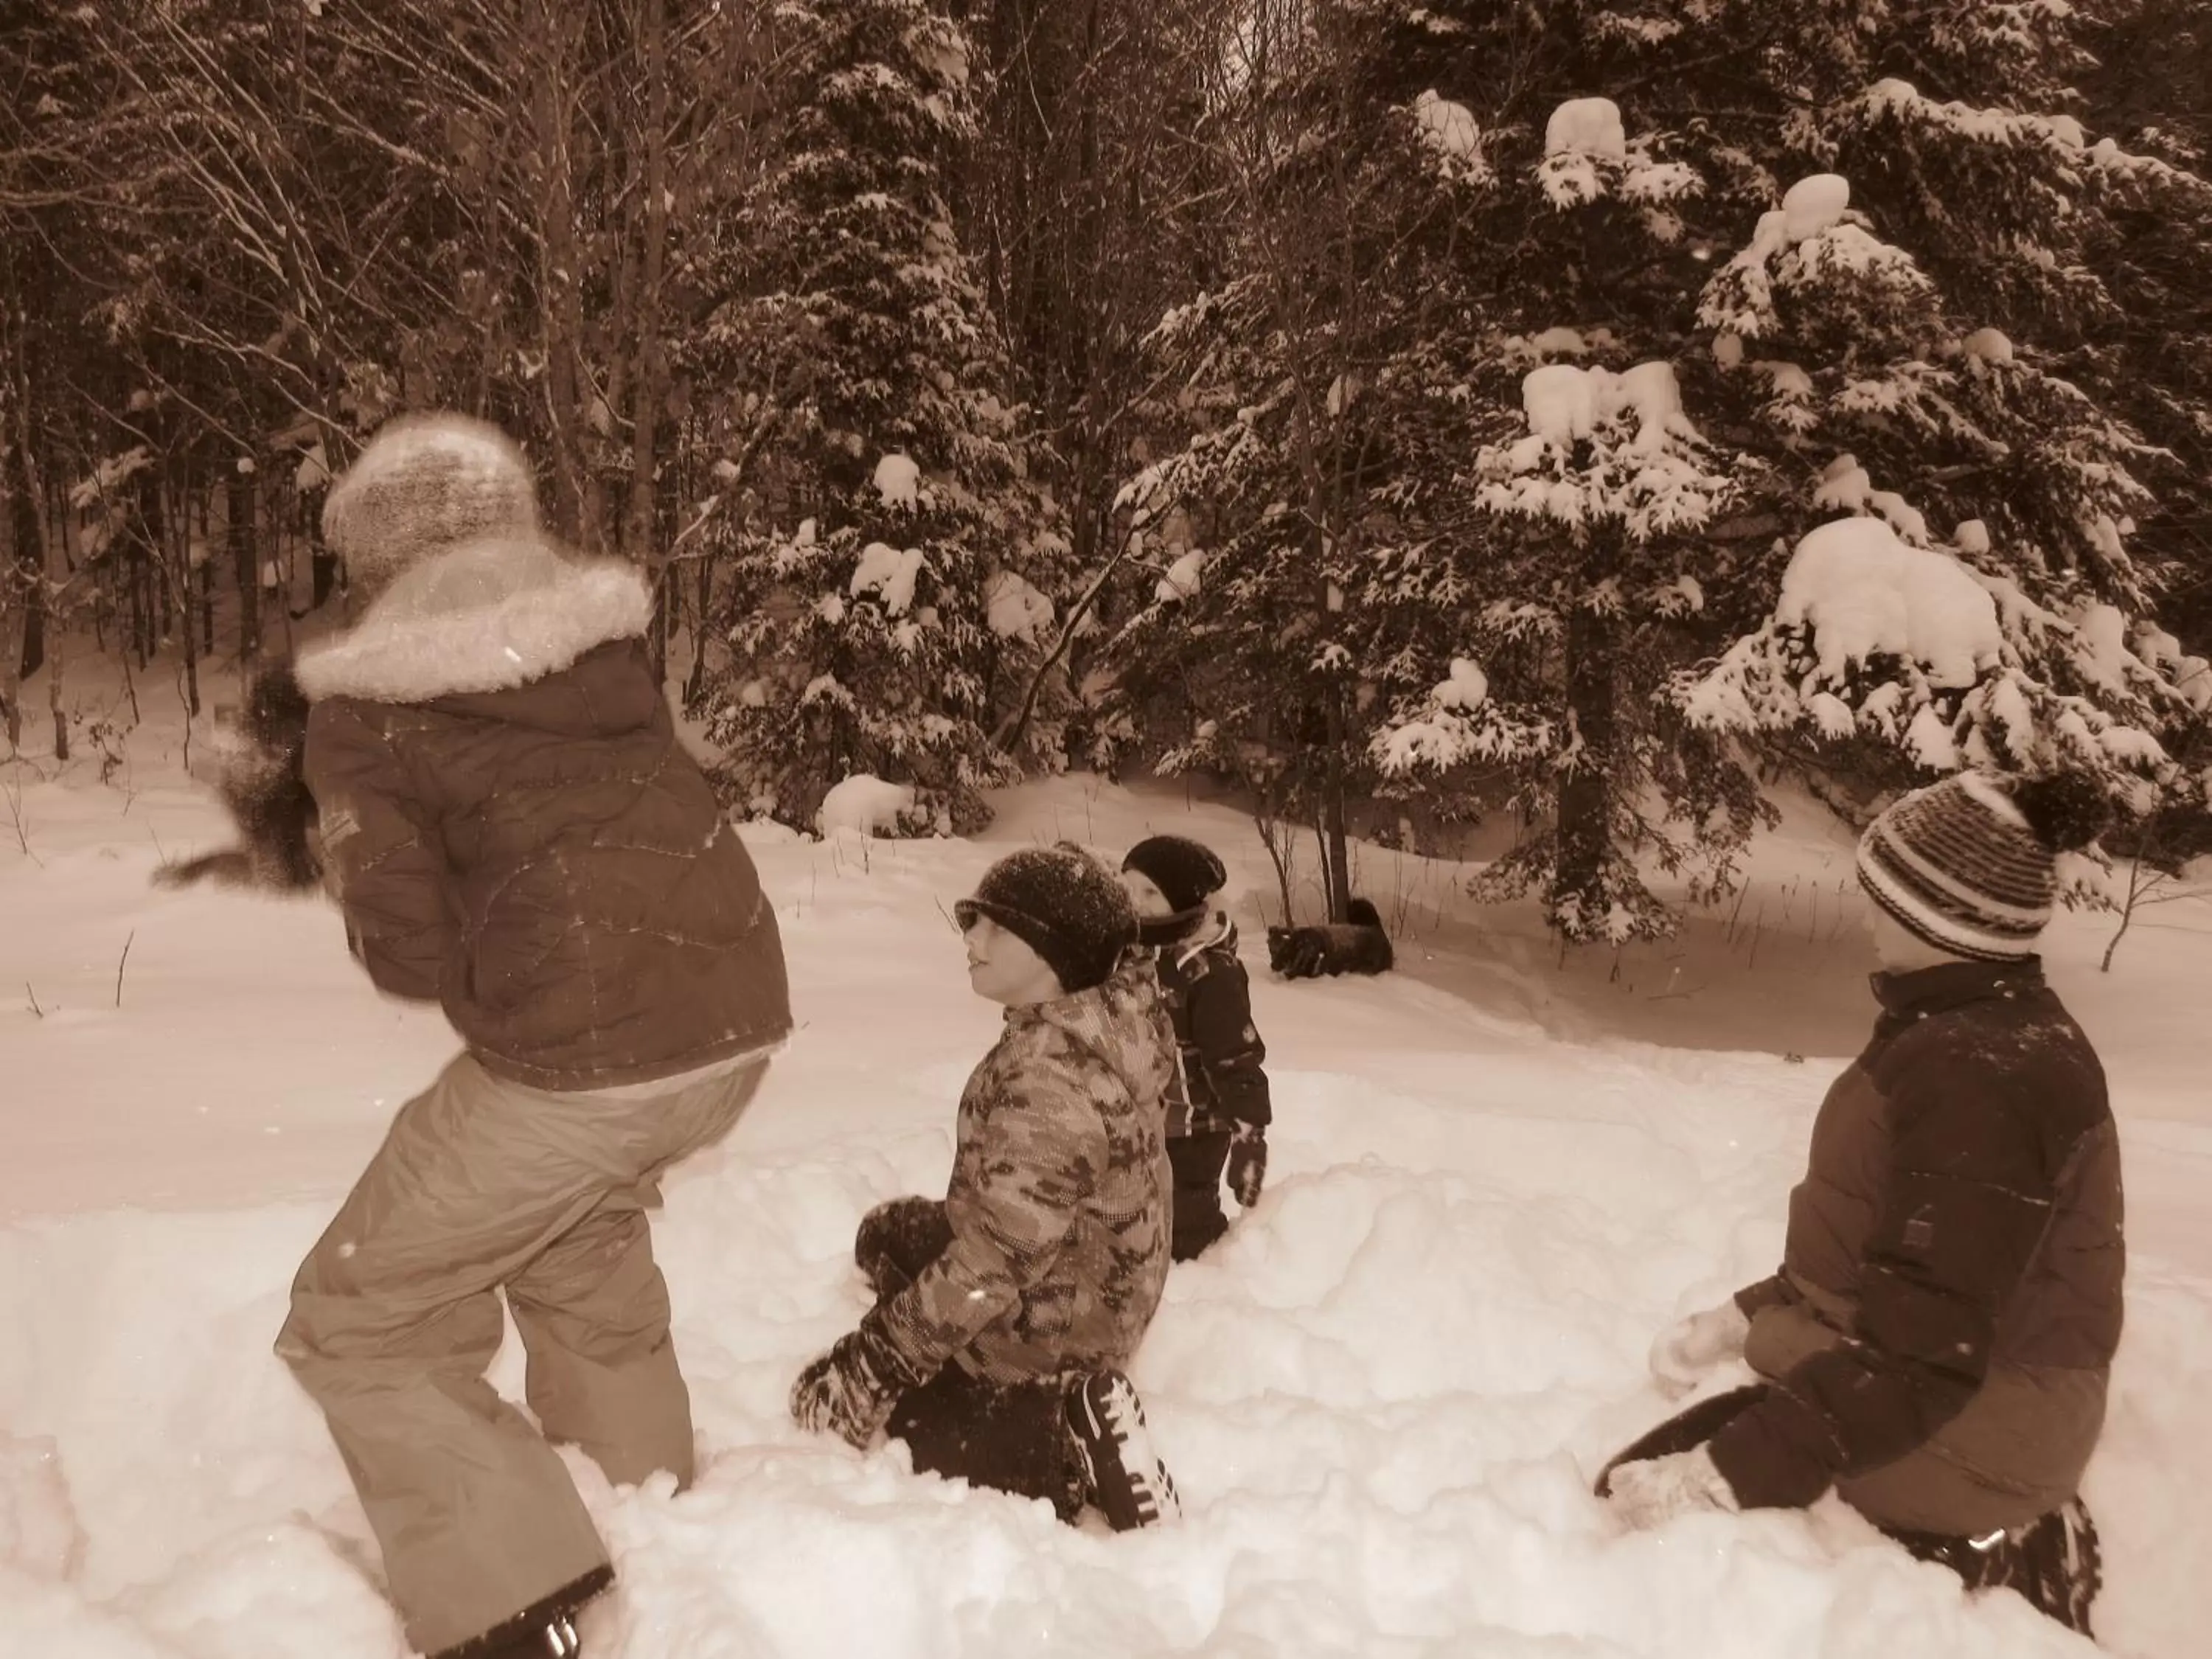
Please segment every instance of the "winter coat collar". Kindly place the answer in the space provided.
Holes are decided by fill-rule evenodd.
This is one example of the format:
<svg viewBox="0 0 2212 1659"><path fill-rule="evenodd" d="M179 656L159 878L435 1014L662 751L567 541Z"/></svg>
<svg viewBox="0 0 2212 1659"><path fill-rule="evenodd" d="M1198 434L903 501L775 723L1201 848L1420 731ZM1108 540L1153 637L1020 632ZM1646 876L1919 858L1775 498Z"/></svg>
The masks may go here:
<svg viewBox="0 0 2212 1659"><path fill-rule="evenodd" d="M330 641L300 653L295 672L310 702L343 696L385 703L418 704L449 696L509 690L565 669L599 645L645 634L653 610L651 591L638 570L617 561L572 559L548 544L527 540L467 544L417 564L398 577L354 627Z"/></svg>
<svg viewBox="0 0 2212 1659"><path fill-rule="evenodd" d="M1153 1076L1161 1066L1171 1073L1174 1048L1171 1032L1164 1029L1158 977L1152 962L1134 952L1127 956L1109 979L1098 985L1048 1001L1007 1008L1002 1042L1031 1039L1052 1030L1103 1062L1136 1095L1165 1087L1166 1075Z"/></svg>
<svg viewBox="0 0 2212 1659"><path fill-rule="evenodd" d="M1979 1001L2044 988L2044 973L2039 956L2006 962L1960 961L1903 973L1878 972L1869 978L1874 994L1887 1014L1905 1019L1948 1012Z"/></svg>
<svg viewBox="0 0 2212 1659"><path fill-rule="evenodd" d="M1235 926L1226 912L1214 912L1208 922L1202 924L1183 940L1175 954L1177 966L1185 966L1207 950L1225 946L1234 955L1237 937Z"/></svg>
<svg viewBox="0 0 2212 1659"><path fill-rule="evenodd" d="M1237 934L1233 922L1225 911L1209 911L1203 906L1139 926L1139 944L1180 967L1186 965L1203 951L1224 944L1234 952Z"/></svg>

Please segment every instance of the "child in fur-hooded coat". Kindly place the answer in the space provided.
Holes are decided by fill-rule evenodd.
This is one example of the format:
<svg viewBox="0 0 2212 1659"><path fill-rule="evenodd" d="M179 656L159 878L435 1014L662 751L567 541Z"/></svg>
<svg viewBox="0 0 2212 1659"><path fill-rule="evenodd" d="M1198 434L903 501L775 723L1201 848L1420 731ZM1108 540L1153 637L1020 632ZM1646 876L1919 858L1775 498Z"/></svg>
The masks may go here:
<svg viewBox="0 0 2212 1659"><path fill-rule="evenodd" d="M440 416L387 425L331 494L324 524L367 611L344 635L300 654L295 674L308 704L304 773L319 814L325 880L342 907L352 949L380 990L442 1006L465 1051L397 1116L384 1146L298 1273L278 1350L324 1411L362 1497L411 1645L434 1656L575 1651L569 1614L611 1580L610 1558L550 1440L578 1444L618 1484L692 1473L692 1425L645 1217L659 1170L729 1130L792 1024L778 926L746 852L676 732L643 648L653 599L634 568L571 558L539 533L528 465L504 435L477 422ZM544 1437L483 1381L501 1338L501 1288L529 1353L527 1392Z"/></svg>

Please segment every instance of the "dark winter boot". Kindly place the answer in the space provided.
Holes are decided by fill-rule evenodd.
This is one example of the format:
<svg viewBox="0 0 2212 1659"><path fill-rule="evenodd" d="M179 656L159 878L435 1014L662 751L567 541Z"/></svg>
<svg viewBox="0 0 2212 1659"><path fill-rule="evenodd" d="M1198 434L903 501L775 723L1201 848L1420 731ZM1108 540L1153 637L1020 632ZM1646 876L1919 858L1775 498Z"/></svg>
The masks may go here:
<svg viewBox="0 0 2212 1659"><path fill-rule="evenodd" d="M588 1601L611 1586L614 1576L611 1566L601 1566L479 1635L431 1656L431 1659L574 1659L582 1652L573 1618Z"/></svg>
<svg viewBox="0 0 2212 1659"><path fill-rule="evenodd" d="M1141 1401L1127 1376L1110 1370L1085 1376L1071 1388L1066 1397L1066 1415L1085 1483L1086 1498L1103 1511L1114 1531L1127 1531L1181 1516L1180 1503L1173 1481L1153 1449Z"/></svg>
<svg viewBox="0 0 2212 1659"><path fill-rule="evenodd" d="M1954 1571L1970 1590L2013 1589L2040 1612L2069 1629L2092 1638L2090 1611L2101 1585L2101 1555L2096 1528L2085 1506L2078 1497L2026 1526L1977 1538L1892 1530L1889 1534L1917 1559L1939 1563Z"/></svg>

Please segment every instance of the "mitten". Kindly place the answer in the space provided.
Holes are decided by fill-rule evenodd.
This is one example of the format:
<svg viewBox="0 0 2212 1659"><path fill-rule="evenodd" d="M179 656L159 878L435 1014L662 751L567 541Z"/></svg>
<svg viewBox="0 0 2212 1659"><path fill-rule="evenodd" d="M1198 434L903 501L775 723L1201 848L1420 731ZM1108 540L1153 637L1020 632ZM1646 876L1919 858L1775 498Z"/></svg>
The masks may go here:
<svg viewBox="0 0 2212 1659"><path fill-rule="evenodd" d="M1680 1514L1703 1510L1735 1513L1740 1507L1733 1489L1715 1464L1708 1448L1702 1446L1686 1452L1619 1465L1610 1474L1610 1500L1614 1510L1629 1526L1643 1529L1656 1527Z"/></svg>
<svg viewBox="0 0 2212 1659"><path fill-rule="evenodd" d="M857 1449L866 1450L887 1419L900 1395L920 1381L884 1335L877 1316L872 1314L801 1371L792 1389L789 1404L793 1419L809 1431L833 1431Z"/></svg>
<svg viewBox="0 0 2212 1659"><path fill-rule="evenodd" d="M1240 1121L1232 1133L1224 1170L1230 1189L1241 1209L1249 1210L1258 1202L1264 1183L1267 1156L1264 1127Z"/></svg>
<svg viewBox="0 0 2212 1659"><path fill-rule="evenodd" d="M1715 1370L1742 1356L1751 1322L1733 1299L1717 1307L1688 1316L1665 1329L1651 1346L1649 1366L1662 1393L1673 1399L1688 1391Z"/></svg>

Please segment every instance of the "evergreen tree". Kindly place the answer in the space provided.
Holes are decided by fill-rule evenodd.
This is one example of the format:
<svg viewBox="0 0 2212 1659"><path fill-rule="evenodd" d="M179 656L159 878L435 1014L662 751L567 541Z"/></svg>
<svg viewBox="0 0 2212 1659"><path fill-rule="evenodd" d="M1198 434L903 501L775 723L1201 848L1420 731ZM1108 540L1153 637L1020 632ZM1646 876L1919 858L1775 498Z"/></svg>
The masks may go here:
<svg viewBox="0 0 2212 1659"><path fill-rule="evenodd" d="M985 817L980 792L1011 775L988 737L994 703L1018 690L1050 607L1039 602L1065 544L1028 484L1018 411L1008 404L1006 357L948 205L951 182L975 126L969 41L943 9L916 0L843 0L787 12L801 61L790 82L799 88L778 168L738 227L742 294L715 311L690 357L695 374L721 373L760 456L751 504L720 514L703 538L726 575L728 661L710 666L704 705L744 805L811 827L823 794L842 778L865 772L915 789L909 829L969 829ZM1049 754L1058 732L1048 724L1032 730L1040 751Z"/></svg>
<svg viewBox="0 0 2212 1659"><path fill-rule="evenodd" d="M2067 9L1779 3L1520 6L1347 0L1299 7L1288 38L1325 67L1248 88L1241 120L1303 99L1304 133L1286 161L1361 179L1360 210L1299 283L1337 300L1318 359L1362 378L1289 371L1280 309L1249 303L1315 189L1255 193L1229 280L1163 334L1214 324L1201 363L1250 362L1221 432L1205 434L1146 484L1235 486L1237 541L1216 551L1188 619L1207 631L1204 673L1259 705L1334 672L1347 720L1386 778L1506 774L1530 829L1496 878L1541 881L1569 936L1622 938L1668 925L1643 872L1686 869L1693 896L1717 893L1761 809L1750 769L1759 752L1879 787L1972 760L2024 768L2092 763L2127 798L2166 775L2160 734L2187 713L2189 661L2148 619L2159 575L2128 544L2148 498L2109 362L2081 349L2116 311L2096 259L2118 201L2190 188L2172 167L2094 138L2065 112L2064 77L2077 63ZM1807 535L1840 513L1869 521L1839 538L1857 553L1894 539L1896 568L1944 568L1984 595L1999 636L1966 673L1870 645L1843 653L1840 687L1813 682L1788 654ZM1367 410L1357 463L1334 471L1380 519L1313 514L1297 434L1357 383ZM1749 661L1771 659L1759 696L1737 695ZM1384 622L1362 599L1406 595L1405 614ZM1279 525L1272 567L1244 550Z"/></svg>

